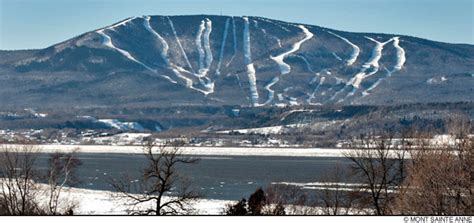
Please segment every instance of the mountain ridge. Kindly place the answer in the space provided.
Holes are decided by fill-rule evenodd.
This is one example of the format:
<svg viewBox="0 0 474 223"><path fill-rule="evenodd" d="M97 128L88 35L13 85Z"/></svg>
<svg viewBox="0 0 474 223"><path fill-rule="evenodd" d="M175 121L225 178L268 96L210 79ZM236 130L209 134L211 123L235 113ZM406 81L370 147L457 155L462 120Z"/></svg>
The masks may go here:
<svg viewBox="0 0 474 223"><path fill-rule="evenodd" d="M18 95L29 99L32 105L39 106L38 99L47 100L49 92L61 91L62 95L51 95L68 101L75 100L73 96L84 96L78 101L83 105L104 104L103 100L92 91L103 95L110 104L134 103L141 100L146 104L165 104L171 101L169 96L174 95L177 103L205 105L209 104L267 106L286 106L306 104L378 104L432 102L473 101L474 46L469 44L451 44L403 35L346 32L307 24L291 23L259 17L241 17L205 15L179 16L151 16L131 17L118 22L77 36L33 53L31 57L14 61L0 59L0 75L6 84L15 82L4 74L15 74L16 78L38 83L38 79L44 79L43 88L26 84L27 91L0 90L0 102L8 107L16 104L1 99L9 95ZM129 92L115 92L111 88L115 81L129 88ZM161 90L161 96L152 90L151 79ZM139 83L143 84L150 94L141 93ZM63 80L56 83L46 80L54 77ZM400 66L400 55L402 50L406 57ZM73 75L84 75L84 81ZM194 91L204 94L196 97ZM236 95L238 87L242 95ZM1 50L1 54L12 54ZM63 102L62 106L71 106Z"/></svg>

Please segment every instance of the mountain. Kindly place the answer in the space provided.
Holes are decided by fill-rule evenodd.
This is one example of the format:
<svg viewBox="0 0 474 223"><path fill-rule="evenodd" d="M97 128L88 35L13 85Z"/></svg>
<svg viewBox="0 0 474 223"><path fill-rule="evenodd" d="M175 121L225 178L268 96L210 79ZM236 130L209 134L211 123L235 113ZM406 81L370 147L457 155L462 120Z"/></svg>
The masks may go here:
<svg viewBox="0 0 474 223"><path fill-rule="evenodd" d="M258 17L240 17L196 15L192 16L146 16L129 18L109 26L92 31L41 50L0 51L0 104L3 109L14 108L73 108L131 106L155 106L160 107L190 105L284 106L288 105L363 104L380 105L414 103L474 101L474 46L466 44L450 44L401 35L345 32L311 25L290 23Z"/></svg>

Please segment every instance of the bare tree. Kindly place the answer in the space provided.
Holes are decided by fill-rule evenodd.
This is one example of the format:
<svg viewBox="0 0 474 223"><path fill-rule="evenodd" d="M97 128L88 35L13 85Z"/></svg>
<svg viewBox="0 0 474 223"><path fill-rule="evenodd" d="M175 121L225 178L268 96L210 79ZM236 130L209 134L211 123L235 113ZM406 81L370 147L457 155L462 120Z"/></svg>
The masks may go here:
<svg viewBox="0 0 474 223"><path fill-rule="evenodd" d="M35 162L37 159L37 150L34 146L28 145L24 145L20 146L4 146L0 148L0 176L2 179L0 183L0 202L1 214L6 215L35 215L44 214L40 207L40 206L36 199L38 195L37 185L35 184L35 180L37 180L37 174L34 167Z"/></svg>
<svg viewBox="0 0 474 223"><path fill-rule="evenodd" d="M401 184L406 174L404 163L407 156L405 145L396 146L391 134L382 134L378 136L375 135L361 136L359 140L351 144L351 151L344 155L353 163L352 168L356 176L359 176L361 181L368 192L368 208L374 209L376 215L388 215L393 214L391 205L396 196L394 192Z"/></svg>
<svg viewBox="0 0 474 223"><path fill-rule="evenodd" d="M68 214L73 214L74 204L66 204L62 213L60 213L58 209L61 205L61 201L60 196L65 186L71 186L75 185L78 181L76 174L77 169L82 163L76 156L77 150L72 151L74 152L68 153L60 153L58 152L51 154L48 163L48 172L46 176L48 183L49 188L48 199L48 205L47 210L49 215Z"/></svg>
<svg viewBox="0 0 474 223"><path fill-rule="evenodd" d="M407 167L408 175L400 191L396 206L398 212L402 214L443 215L471 215L474 213L473 206L473 163L474 139L462 133L459 138L455 138L455 145L448 143L440 145L434 147L423 144L411 152L411 161Z"/></svg>
<svg viewBox="0 0 474 223"><path fill-rule="evenodd" d="M4 146L0 148L0 185L0 214L5 215L48 215L73 214L73 206L64 207L64 200L60 196L65 186L70 186L73 181L75 171L80 162L75 156L75 153L58 153L52 154L48 162L48 171L44 174L37 171L36 164L39 151L37 147L30 145L18 145L14 146ZM42 180L48 182L47 186L39 184Z"/></svg>
<svg viewBox="0 0 474 223"><path fill-rule="evenodd" d="M345 182L351 179L351 176L347 174L345 170L337 164L333 170L323 176L321 180L323 183L322 189L317 191L317 199L322 205L322 210L324 215L344 215L353 214L359 211L360 208L358 206L363 198L363 189L360 185L355 183L349 184L345 187L342 186L344 178Z"/></svg>
<svg viewBox="0 0 474 223"><path fill-rule="evenodd" d="M272 184L265 189L266 193L266 199L269 205L266 206L265 211L267 213L274 213L274 215L313 215L318 214L316 209L314 207L314 198L310 196L310 194L303 190L299 187L291 185Z"/></svg>
<svg viewBox="0 0 474 223"><path fill-rule="evenodd" d="M135 215L169 215L188 214L193 212L192 203L201 196L191 188L189 182L184 179L180 174L177 166L181 164L192 164L197 163L198 159L182 156L179 149L184 146L184 142L180 141L170 141L157 145L153 139L149 139L144 146L144 152L147 162L146 166L142 172L142 178L135 183L131 183L131 179L121 180L114 179L111 182L112 187L119 193L118 198L124 199L127 205L131 206L130 214Z"/></svg>

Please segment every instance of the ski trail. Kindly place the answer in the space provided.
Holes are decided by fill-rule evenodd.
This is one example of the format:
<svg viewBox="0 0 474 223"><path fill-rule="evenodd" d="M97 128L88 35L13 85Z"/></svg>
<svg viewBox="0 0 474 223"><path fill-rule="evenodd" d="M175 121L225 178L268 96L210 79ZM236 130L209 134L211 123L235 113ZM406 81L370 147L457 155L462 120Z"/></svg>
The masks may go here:
<svg viewBox="0 0 474 223"><path fill-rule="evenodd" d="M158 72L154 69L139 61L129 53L129 52L119 48L114 45L111 39L111 37L104 33L104 29L102 29L95 32L97 33L103 37L103 41L102 43L106 46L115 50L121 54L134 62L139 64L148 70L154 72L152 73L156 73ZM158 75L166 79L172 83L175 84L177 84L177 82L173 79L170 77L166 75Z"/></svg>
<svg viewBox="0 0 474 223"><path fill-rule="evenodd" d="M258 22L257 20L252 20L252 21L254 25L255 29L259 29Z"/></svg>
<svg viewBox="0 0 474 223"><path fill-rule="evenodd" d="M384 77L380 78L373 84L367 89L362 92L362 97L369 95L371 91L377 87L382 81L389 77L395 72L401 70L405 62L406 62L405 51L399 44L399 37L394 37L390 40L393 40L393 45L395 48L397 52L396 51L397 58L396 63L392 70L388 70L386 67L385 69L387 73Z"/></svg>
<svg viewBox="0 0 474 223"><path fill-rule="evenodd" d="M330 98L331 101L335 99L339 94L347 89L347 88L352 87L352 91L347 94L344 98L338 101L339 102L343 101L349 97L354 95L357 90L364 79L369 77L373 75L378 72L379 68L379 61L382 56L382 52L385 45L394 40L392 38L384 42L380 42L372 38L366 36L367 39L375 43L375 47L372 51L372 54L368 61L363 64L361 70L352 78L346 83L346 85ZM370 69L373 69L368 73L366 72Z"/></svg>
<svg viewBox="0 0 474 223"><path fill-rule="evenodd" d="M282 47L281 41L278 37L271 35L270 36L274 38L277 42L278 47L282 48L280 47Z"/></svg>
<svg viewBox="0 0 474 223"><path fill-rule="evenodd" d="M246 68L249 81L251 98L252 100L252 105L254 106L258 106L259 95L257 90L256 81L256 72L253 63L249 63L251 64L246 65Z"/></svg>
<svg viewBox="0 0 474 223"><path fill-rule="evenodd" d="M234 58L237 52L237 38L236 27L234 17L232 17L232 25L233 41L233 54L229 61L227 62L226 67L228 67L230 65Z"/></svg>
<svg viewBox="0 0 474 223"><path fill-rule="evenodd" d="M236 27L234 18L232 16L233 32L233 37L234 41L233 42L234 52L234 56L237 52L237 38Z"/></svg>
<svg viewBox="0 0 474 223"><path fill-rule="evenodd" d="M320 75L320 73L317 73L315 78L319 77L321 78L320 79L320 80L318 84L311 94L309 98L307 99L307 103L311 105L321 105L321 103L313 103L311 102L315 97L316 92L319 91L320 87L324 84L325 80L325 77L320 77ZM314 83L313 80L312 82Z"/></svg>
<svg viewBox="0 0 474 223"><path fill-rule="evenodd" d="M168 57L169 46L164 38L151 27L150 22L150 16L147 16L143 17L144 21L143 25L144 25L146 29L156 37L160 42L163 48L162 49L160 53L163 60L164 60L167 67L170 67L170 63ZM166 75L160 75L163 77L176 84L177 82L173 79L170 77Z"/></svg>
<svg viewBox="0 0 474 223"><path fill-rule="evenodd" d="M385 45L393 40L393 38L388 40L384 42L380 42L374 39L369 37L364 37L375 43L376 45L373 50L371 58L363 65L361 66L364 68L369 68L370 66L378 68L379 66L379 61L382 55L382 51Z"/></svg>
<svg viewBox="0 0 474 223"><path fill-rule="evenodd" d="M397 52L397 61L392 72L395 71L401 70L403 66L406 61L405 50L399 45L400 41L399 37L394 37L393 40L393 46L396 48Z"/></svg>
<svg viewBox="0 0 474 223"><path fill-rule="evenodd" d="M284 62L284 59L289 55L294 53L299 50L302 44L313 37L315 35L314 34L310 32L307 28L302 25L297 26L304 32L305 36L303 39L293 44L292 48L288 51L281 54L275 57L271 56L269 57L278 64L280 69L280 73L283 75L287 74L291 72L291 66Z"/></svg>
<svg viewBox="0 0 474 223"><path fill-rule="evenodd" d="M193 80L183 75L181 72L185 72L190 74L194 74L190 72L179 66L172 64L169 60L167 55L169 50L169 46L163 37L159 34L153 29L152 28L149 21L151 17L147 16L143 18L145 19L144 25L147 30L156 36L163 46L163 49L161 53L169 69L171 69L176 76L184 81L186 87L200 92L204 94L205 95L207 95L214 92L214 83L209 81L207 83L203 83L200 79L200 81L204 86L207 90L203 90L195 87L192 85L194 84ZM177 83L177 82L173 80L169 77L164 75L161 75L168 78Z"/></svg>
<svg viewBox="0 0 474 223"><path fill-rule="evenodd" d="M135 58L127 51L119 48L114 45L111 39L111 37L106 34L105 35L104 29L102 29L95 32L97 33L103 37L103 41L102 44L110 48L115 50L130 60L135 62L139 64L145 68L153 72L157 72L156 71L143 63L139 61Z"/></svg>
<svg viewBox="0 0 474 223"><path fill-rule="evenodd" d="M292 54L296 52L300 49L302 44L313 37L315 35L314 34L310 32L307 28L302 25L298 25L298 27L302 30L305 35L305 37L301 40L293 44L291 49L290 50L279 55L275 57L271 56L269 57L278 64L280 69L280 76L286 75L287 74L291 72L291 66L284 62L284 60L287 56ZM268 103L273 99L274 91L270 88L280 80L280 78L274 79L276 78L272 79L277 81L271 84L271 85L266 87L266 88L269 93L269 97L267 101ZM270 96L271 96L273 97L271 99Z"/></svg>
<svg viewBox="0 0 474 223"><path fill-rule="evenodd" d="M269 38L274 39L277 43L278 47L282 48L281 40L277 37L267 32L266 29L259 27L258 22L257 20L253 20L254 24L256 29L260 29L264 35L264 36L268 36Z"/></svg>
<svg viewBox="0 0 474 223"><path fill-rule="evenodd" d="M351 65L356 61L358 57L360 52L360 48L356 45L350 41L348 39L341 36L330 31L326 31L329 33L333 35L342 40L348 44L353 48L353 50L350 56L346 61L346 65L350 66Z"/></svg>
<svg viewBox="0 0 474 223"><path fill-rule="evenodd" d="M275 91L270 88L279 81L279 77L277 76L278 77L274 77L265 87L265 88L268 92L269 96L268 94L268 98L267 101L262 105L266 105L272 102L274 98L274 95Z"/></svg>
<svg viewBox="0 0 474 223"><path fill-rule="evenodd" d="M178 77L184 80L185 82L185 86L190 89L195 90L207 96L207 95L212 93L214 92L213 83L211 83L213 87L208 90L204 90L194 87L193 84L194 82L189 78L181 74L179 70L175 68L172 67L171 69L177 77Z"/></svg>
<svg viewBox="0 0 474 223"><path fill-rule="evenodd" d="M209 71L211 65L213 61L213 57L210 45L210 35L212 31L212 21L209 19L207 17L205 22L206 28L204 32L204 45L206 56L206 74L208 70Z"/></svg>
<svg viewBox="0 0 474 223"><path fill-rule="evenodd" d="M193 81L190 79L181 74L181 73L177 68L171 67L171 69L176 76L181 79L184 80L185 84L185 86L189 88L193 88Z"/></svg>
<svg viewBox="0 0 474 223"><path fill-rule="evenodd" d="M190 63L185 51L179 39L173 23L171 19L167 16L168 21L171 28L174 36L182 54L185 60L187 65L193 72L194 74L194 70Z"/></svg>
<svg viewBox="0 0 474 223"><path fill-rule="evenodd" d="M315 73L315 71L313 70L311 65L306 57L301 55L296 55L296 57L301 59L306 64L306 68L312 73Z"/></svg>
<svg viewBox="0 0 474 223"><path fill-rule="evenodd" d="M352 88L352 89L345 97L345 98L339 100L338 102L341 102L352 96L356 93L357 89L358 88Z"/></svg>
<svg viewBox="0 0 474 223"><path fill-rule="evenodd" d="M212 63L213 59L212 53L210 47L210 34L212 30L212 22L207 18L201 21L196 38L195 42L197 46L199 57L199 67L198 74L192 74L197 77L198 77L200 82L207 88L211 88L212 84L209 79L206 79L207 82L204 82L200 79L206 77L209 71L211 63Z"/></svg>
<svg viewBox="0 0 474 223"><path fill-rule="evenodd" d="M281 93L277 94L277 96L279 101L283 101L284 99L283 95Z"/></svg>
<svg viewBox="0 0 474 223"><path fill-rule="evenodd" d="M364 79L369 77L378 72L378 67L374 67L372 71L368 73L366 73L366 70L368 69L363 69L347 82L348 85L352 85L355 88L359 88L361 83Z"/></svg>
<svg viewBox="0 0 474 223"><path fill-rule="evenodd" d="M242 85L240 78L238 74L235 74L237 80L239 85L239 87L242 92L242 94L243 92L245 96L248 101L252 100L247 96L249 95L245 94L245 91Z"/></svg>
<svg viewBox="0 0 474 223"><path fill-rule="evenodd" d="M392 38L393 42L393 45L397 51L396 54L397 58L396 63L392 70L388 70L387 68L383 68L387 71L385 77L380 78L366 90L362 92L362 97L369 95L371 91L377 87L381 82L387 78L392 76L393 73L402 69L404 64L406 61L405 51L399 44L399 37L394 37Z"/></svg>
<svg viewBox="0 0 474 223"><path fill-rule="evenodd" d="M228 29L230 22L230 18L227 18L224 29L223 38L222 40L220 52L219 59L216 70L216 75L220 75L220 70L222 61L224 54L226 39L227 39Z"/></svg>
<svg viewBox="0 0 474 223"><path fill-rule="evenodd" d="M244 61L246 65L247 77L248 75L250 89L251 101L252 105L255 106L259 106L258 102L259 98L256 82L256 75L255 68L252 62L251 55L250 34L250 32L249 21L247 17L243 17L244 23L243 41L244 49Z"/></svg>
<svg viewBox="0 0 474 223"><path fill-rule="evenodd" d="M367 89L362 92L362 97L364 97L370 94L370 92L374 89L386 78L391 76L392 74L392 72L385 68L385 69L387 73L385 77L379 79Z"/></svg>
<svg viewBox="0 0 474 223"><path fill-rule="evenodd" d="M133 16L135 17L131 17L122 21L112 25L105 28L103 29L114 29L119 26L125 25L129 22L137 18L138 17Z"/></svg>
<svg viewBox="0 0 474 223"><path fill-rule="evenodd" d="M290 33L292 32L287 28L283 26L282 25L267 19L259 17L256 17L256 19L269 23L273 24L273 25L277 26L283 30L287 32L291 32Z"/></svg>
<svg viewBox="0 0 474 223"><path fill-rule="evenodd" d="M204 62L205 52L202 46L202 35L205 29L205 21L203 20L200 25L199 28L197 36L195 41L198 49L199 61L199 69L198 71L200 74L204 72L203 70L204 68Z"/></svg>
<svg viewBox="0 0 474 223"><path fill-rule="evenodd" d="M252 62L251 55L250 36L249 26L249 22L247 17L243 17L244 23L243 43L244 45L244 62L245 64L249 64Z"/></svg>
<svg viewBox="0 0 474 223"><path fill-rule="evenodd" d="M168 67L170 63L169 62L168 56L169 46L163 37L159 34L151 27L150 22L150 16L145 16L144 19L144 24L145 28L157 38L160 42L163 47L161 51L161 55L165 62Z"/></svg>
<svg viewBox="0 0 474 223"><path fill-rule="evenodd" d="M344 60L340 57L334 52L332 52L332 54L337 60L342 61Z"/></svg>
<svg viewBox="0 0 474 223"><path fill-rule="evenodd" d="M201 92L206 95L207 95L214 92L214 82L212 82L209 78L205 77L199 77L198 74L193 73L179 66L175 65L171 65L171 68L175 74L177 76L185 81L187 87ZM195 77L198 79L199 83L203 85L206 90L199 89L194 87L194 81L186 76L182 75L182 73L186 73Z"/></svg>
<svg viewBox="0 0 474 223"><path fill-rule="evenodd" d="M332 95L330 99L329 97L329 101L332 101L337 98L338 95L339 97L339 93L340 94L350 86L353 86L347 83L346 84L346 85L337 91L336 92L333 96Z"/></svg>

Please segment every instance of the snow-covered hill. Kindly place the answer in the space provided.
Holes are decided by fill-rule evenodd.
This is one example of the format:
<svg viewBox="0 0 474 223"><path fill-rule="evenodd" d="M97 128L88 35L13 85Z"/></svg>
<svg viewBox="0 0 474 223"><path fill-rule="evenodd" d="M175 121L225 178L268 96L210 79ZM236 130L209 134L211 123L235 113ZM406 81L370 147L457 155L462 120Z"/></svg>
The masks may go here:
<svg viewBox="0 0 474 223"><path fill-rule="evenodd" d="M237 17L197 15L193 16L149 16L131 17L112 25L92 31L42 50L35 51L14 61L1 59L0 65L0 103L5 106L32 105L36 107L45 106L43 100L48 100L48 105L76 106L137 104L166 105L193 104L271 106L306 104L383 104L424 102L473 101L474 46L436 42L400 35L365 33L351 33L310 25L289 23L258 17ZM8 99L12 94L20 99L13 101ZM1 52L6 58L9 52ZM448 80L434 83L437 79Z"/></svg>

